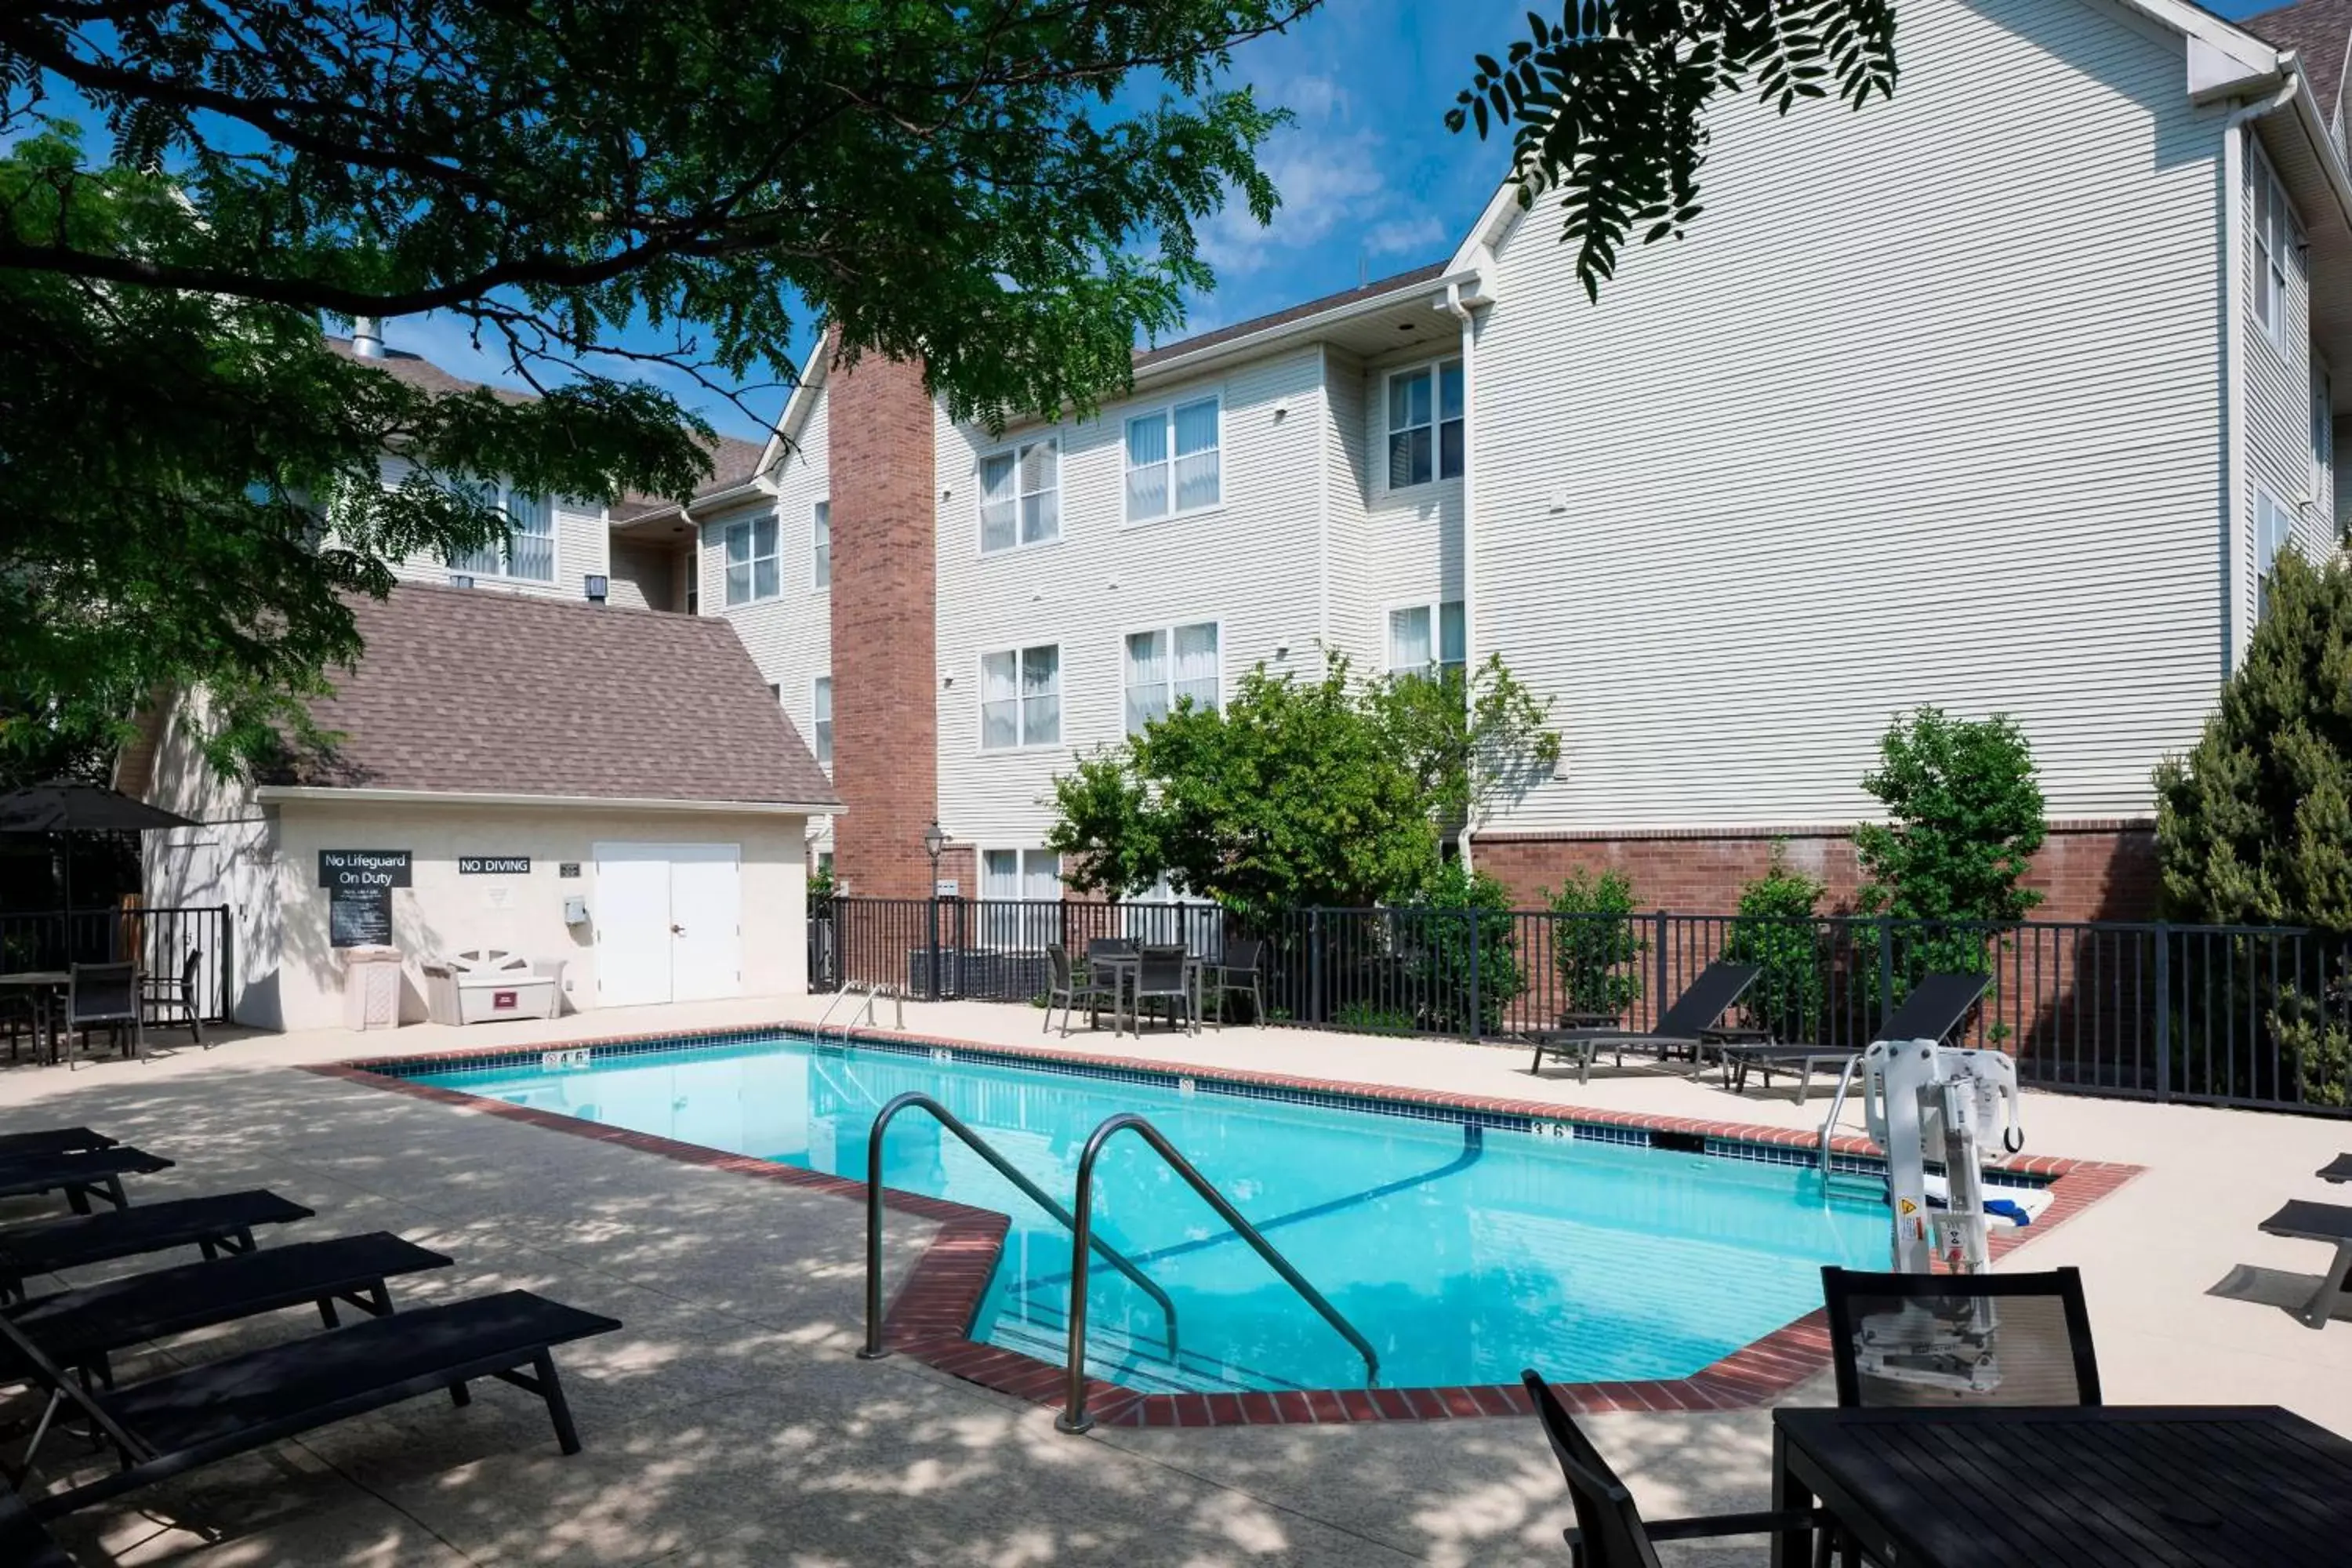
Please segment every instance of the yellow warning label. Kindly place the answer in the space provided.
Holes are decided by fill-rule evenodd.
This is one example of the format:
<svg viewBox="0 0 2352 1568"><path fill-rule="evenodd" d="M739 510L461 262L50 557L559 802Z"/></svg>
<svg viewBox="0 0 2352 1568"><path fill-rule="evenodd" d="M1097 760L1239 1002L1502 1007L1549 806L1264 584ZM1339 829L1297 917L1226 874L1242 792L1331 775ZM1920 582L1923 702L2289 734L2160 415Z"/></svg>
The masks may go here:
<svg viewBox="0 0 2352 1568"><path fill-rule="evenodd" d="M1899 1200L1899 1213L1906 1217L1916 1211L1917 1205L1906 1198Z"/></svg>

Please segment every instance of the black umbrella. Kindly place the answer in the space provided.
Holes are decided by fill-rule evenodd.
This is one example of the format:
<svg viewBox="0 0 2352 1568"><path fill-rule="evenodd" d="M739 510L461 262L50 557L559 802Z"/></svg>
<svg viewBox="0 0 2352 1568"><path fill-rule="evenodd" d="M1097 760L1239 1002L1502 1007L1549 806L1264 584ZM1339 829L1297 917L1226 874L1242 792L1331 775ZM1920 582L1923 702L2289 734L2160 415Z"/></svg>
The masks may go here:
<svg viewBox="0 0 2352 1568"><path fill-rule="evenodd" d="M0 793L0 834L65 834L136 831L200 826L192 820L94 784L74 781L54 781ZM71 855L65 859L64 908L71 911Z"/></svg>

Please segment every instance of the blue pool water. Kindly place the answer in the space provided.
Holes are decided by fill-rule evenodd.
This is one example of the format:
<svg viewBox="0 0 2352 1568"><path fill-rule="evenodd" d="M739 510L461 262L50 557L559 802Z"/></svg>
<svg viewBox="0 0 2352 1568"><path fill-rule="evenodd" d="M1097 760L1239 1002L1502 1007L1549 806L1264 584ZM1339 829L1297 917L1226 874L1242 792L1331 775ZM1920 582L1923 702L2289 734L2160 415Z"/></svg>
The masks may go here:
<svg viewBox="0 0 2352 1568"><path fill-rule="evenodd" d="M417 1074L424 1082L862 1181L873 1114L894 1095L915 1089L940 1099L1047 1192L1069 1203L1078 1154L1091 1129L1118 1111L1141 1111L1374 1342L1386 1386L1503 1383L1532 1364L1562 1382L1682 1377L1817 1307L1822 1263L1883 1268L1887 1224L1884 1205L1826 1194L1813 1169L1394 1113L1255 1098L1161 1079L1099 1077L777 1037L751 1043L601 1057L582 1067L506 1066ZM1178 1355L1168 1356L1158 1306L1129 1280L1099 1262L1090 1276L1089 1370L1135 1388L1360 1387L1362 1360L1132 1133L1116 1139L1097 1166L1097 1231L1166 1290L1179 1310ZM892 1122L882 1175L887 1184L1011 1215L1013 1226L971 1336L1063 1363L1071 1246L1064 1229L929 1118L911 1110Z"/></svg>

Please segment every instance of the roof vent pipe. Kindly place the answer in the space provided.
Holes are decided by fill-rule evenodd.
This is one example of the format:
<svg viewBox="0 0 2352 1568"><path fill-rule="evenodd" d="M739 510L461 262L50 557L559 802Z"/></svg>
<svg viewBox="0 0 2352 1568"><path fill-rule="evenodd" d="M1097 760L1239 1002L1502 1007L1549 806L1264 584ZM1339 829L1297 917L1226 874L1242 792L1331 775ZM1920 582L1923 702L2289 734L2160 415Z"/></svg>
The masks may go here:
<svg viewBox="0 0 2352 1568"><path fill-rule="evenodd" d="M365 359L380 359L384 357L384 346L376 317L360 316L353 319L352 346L354 356Z"/></svg>

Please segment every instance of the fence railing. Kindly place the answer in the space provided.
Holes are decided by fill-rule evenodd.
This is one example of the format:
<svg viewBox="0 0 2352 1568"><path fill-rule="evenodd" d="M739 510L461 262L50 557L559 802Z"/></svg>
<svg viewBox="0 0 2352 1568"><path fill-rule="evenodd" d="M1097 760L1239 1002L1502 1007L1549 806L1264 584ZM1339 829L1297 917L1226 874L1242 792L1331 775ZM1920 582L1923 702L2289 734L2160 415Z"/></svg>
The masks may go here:
<svg viewBox="0 0 2352 1568"><path fill-rule="evenodd" d="M1174 942L1213 957L1231 937L1261 937L1268 1022L1380 1033L1509 1039L1578 1014L1647 1029L1699 970L1719 958L1757 964L1762 974L1733 1020L1790 1042L1861 1048L1919 977L1944 970L1988 974L1988 991L1956 1038L2012 1052L2025 1080L2042 1087L2154 1099L2352 1112L2352 949L2302 929L2109 922L1931 922L1866 917L1783 920L1654 911L1624 916L1425 908L1288 910L1251 928L1213 907L1197 904L837 899L822 910L832 984L889 983L921 996L1029 1003L1045 992L1049 944L1080 956L1096 937Z"/></svg>
<svg viewBox="0 0 2352 1568"><path fill-rule="evenodd" d="M71 910L0 911L0 973L69 970L71 964L135 961L148 976L179 978L191 952L197 954L195 1001L205 1023L229 1023L234 974L230 911L226 906L181 908L104 908Z"/></svg>

